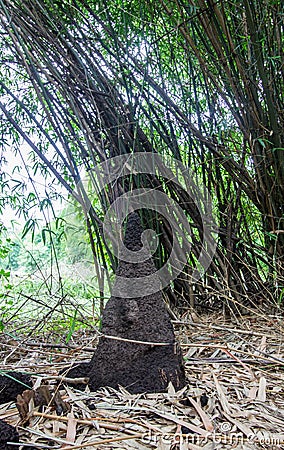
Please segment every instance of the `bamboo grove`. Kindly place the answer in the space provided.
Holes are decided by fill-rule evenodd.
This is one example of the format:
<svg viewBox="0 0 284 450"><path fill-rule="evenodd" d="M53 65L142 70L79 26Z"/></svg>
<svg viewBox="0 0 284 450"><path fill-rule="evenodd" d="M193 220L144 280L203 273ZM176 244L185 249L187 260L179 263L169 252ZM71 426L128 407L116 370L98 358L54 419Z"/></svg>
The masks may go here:
<svg viewBox="0 0 284 450"><path fill-rule="evenodd" d="M100 0L68 0L52 2L48 0L0 0L1 24L1 130L3 147L7 136L16 143L24 139L30 147L35 163L51 173L84 208L87 193L83 189L73 190L80 180L80 168L89 171L98 163L115 156L135 152L159 153L170 159L175 158L193 171L196 181L205 185L213 200L217 223L216 234L217 248L210 266L198 283L191 283L192 268L201 249L202 224L192 201L172 183L161 183L162 189L181 206L194 230L192 235L193 249L181 275L175 280L168 293L172 303L178 306L199 305L225 304L235 311L265 304L272 308L281 305L284 289L284 130L284 75L283 31L284 5L280 0L231 0L152 0L148 1ZM99 280L103 271L112 272L116 263L110 253L102 232L103 215L118 193L133 189L129 180L120 180L117 186L107 189L100 197L100 214L95 206L86 211L86 223L93 252L100 262L96 267ZM157 266L162 265L170 251L171 237L166 221L146 213L144 220L159 232L160 238L156 259ZM155 187L157 179L148 177L139 181Z"/></svg>

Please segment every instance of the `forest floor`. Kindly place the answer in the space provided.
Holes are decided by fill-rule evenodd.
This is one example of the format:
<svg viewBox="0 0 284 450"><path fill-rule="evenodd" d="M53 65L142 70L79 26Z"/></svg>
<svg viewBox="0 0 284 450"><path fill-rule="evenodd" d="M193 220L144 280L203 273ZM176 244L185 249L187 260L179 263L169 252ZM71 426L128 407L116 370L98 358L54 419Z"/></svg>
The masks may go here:
<svg viewBox="0 0 284 450"><path fill-rule="evenodd" d="M52 336L33 339L18 335L16 340L7 333L0 334L0 371L14 370L31 373L35 390L44 386L51 394L48 405L35 407L33 400L22 399L21 416L14 402L2 404L0 395L0 419L18 427L20 442L42 449L120 449L131 450L156 449L161 450L210 449L284 449L284 337L283 318L279 316L262 317L257 312L231 322L220 315L201 316L189 315L174 324L184 354L188 386L177 393L170 385L168 393L131 395L123 388L117 391L105 387L95 392L79 391L59 380L58 372L74 363L90 360L97 338L93 331L84 330L75 332L68 344L61 343ZM56 402L53 397L57 391Z"/></svg>

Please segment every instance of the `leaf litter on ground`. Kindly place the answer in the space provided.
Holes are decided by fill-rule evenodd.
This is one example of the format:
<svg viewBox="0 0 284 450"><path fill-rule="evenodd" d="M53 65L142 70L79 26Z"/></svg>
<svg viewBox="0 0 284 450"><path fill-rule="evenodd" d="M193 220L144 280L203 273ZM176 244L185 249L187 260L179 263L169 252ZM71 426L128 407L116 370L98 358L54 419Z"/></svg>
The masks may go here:
<svg viewBox="0 0 284 450"><path fill-rule="evenodd" d="M58 411L54 401L37 406L31 401L27 406L27 417L23 421L14 402L0 405L0 418L10 424L18 427L21 444L30 444L35 448L72 449L121 449L130 450L157 449L161 450L190 449L284 449L284 352L282 318L275 316L268 319L243 316L237 324L228 322L221 316L193 316L188 315L174 324L184 355L188 386L177 393L171 384L167 393L131 395L123 386L118 390L103 388L95 392L90 392L88 387L83 391L59 381L58 372L63 368L90 359L90 352L93 348L94 332L80 331L73 333L69 346L64 344L64 336L61 344L52 343L52 335L49 340L27 340L23 337L14 341L2 332L0 336L0 360L6 363L0 365L0 371L24 371L32 374L35 390L47 385L52 399L57 398L69 406Z"/></svg>

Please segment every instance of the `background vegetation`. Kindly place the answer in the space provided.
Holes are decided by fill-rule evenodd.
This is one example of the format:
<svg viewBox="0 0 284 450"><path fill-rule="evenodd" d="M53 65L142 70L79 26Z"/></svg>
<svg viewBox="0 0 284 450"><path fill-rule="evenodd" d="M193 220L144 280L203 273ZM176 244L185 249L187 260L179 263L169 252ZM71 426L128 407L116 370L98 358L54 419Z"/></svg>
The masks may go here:
<svg viewBox="0 0 284 450"><path fill-rule="evenodd" d="M198 283L192 283L191 275L202 247L203 224L192 200L173 183L159 180L160 187L182 207L194 231L190 238L193 247L183 272L167 292L171 306L187 309L191 306L213 308L224 306L235 313L266 307L271 311L282 306L284 290L284 235L283 218L284 174L283 27L284 7L281 0L240 1L182 0L135 1L66 0L57 2L46 0L0 0L1 24L1 71L0 88L2 172L1 176L2 212L8 203L25 219L24 236L28 253L21 250L22 242L10 242L2 229L2 272L5 299L20 290L10 283L8 271L25 267L38 272L49 265L49 274L42 277L47 294L54 296L56 308L63 308L66 292L77 299L78 294L64 284L59 263L71 255L70 265L80 261L80 248L91 265L95 268L97 281L85 297L103 301L108 295L107 281L117 266L102 233L103 218L109 206L119 195L140 185L156 187L158 178L134 179L118 179L114 186L108 186L88 209L89 187L79 183L98 163L117 155L138 152L159 153L169 160L176 158L192 170L197 184L205 186L212 197L218 228L212 230L217 240L217 249L209 269ZM145 225L153 227L159 234L160 240L155 260L157 266L162 266L170 253L171 237L165 218L145 212L143 218ZM5 162L14 158L18 162L12 178L5 175ZM67 194L70 206L54 207L62 195L62 187ZM30 213L34 209L41 210L43 225ZM24 183L18 174L24 169L28 173L29 183ZM88 283L83 280L78 289L81 297ZM39 192L36 185L39 176L45 188ZM20 288L21 296L17 297L16 304L27 294ZM67 252L66 236L73 241Z"/></svg>

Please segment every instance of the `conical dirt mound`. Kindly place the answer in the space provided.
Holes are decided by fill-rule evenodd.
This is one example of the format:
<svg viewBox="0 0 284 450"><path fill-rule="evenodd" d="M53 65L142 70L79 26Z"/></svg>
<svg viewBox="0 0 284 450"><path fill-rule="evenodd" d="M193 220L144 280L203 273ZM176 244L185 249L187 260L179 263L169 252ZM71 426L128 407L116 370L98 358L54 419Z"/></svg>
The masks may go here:
<svg viewBox="0 0 284 450"><path fill-rule="evenodd" d="M100 338L98 346L89 364L71 370L67 376L88 376L90 380L89 385L91 390L96 390L103 386L109 386L117 389L120 384L132 393L151 392L161 392L166 390L170 381L177 390L185 386L185 377L181 353L175 338L170 318L163 301L162 292L159 291L150 295L138 297L132 298L123 298L113 295L109 300L105 308L102 319L102 332L104 336ZM116 273L117 277L132 278L135 284L135 278L145 277L155 273L155 267L151 258L139 263L123 261L123 253ZM143 231L139 217L135 212L129 215L124 241L125 247L134 252L142 249L141 235ZM114 294L116 291L116 285L114 285ZM142 343L128 341L142 341ZM154 276L154 282L158 281Z"/></svg>

